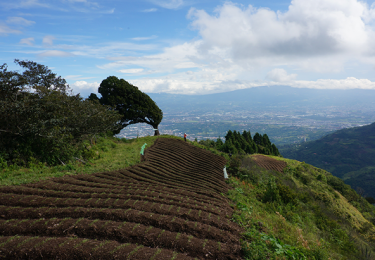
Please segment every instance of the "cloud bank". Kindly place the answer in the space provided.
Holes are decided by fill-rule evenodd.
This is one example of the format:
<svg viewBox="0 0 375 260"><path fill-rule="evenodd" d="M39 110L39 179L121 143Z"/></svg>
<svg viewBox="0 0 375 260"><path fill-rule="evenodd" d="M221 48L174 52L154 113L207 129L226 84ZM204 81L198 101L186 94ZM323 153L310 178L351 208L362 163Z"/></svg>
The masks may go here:
<svg viewBox="0 0 375 260"><path fill-rule="evenodd" d="M192 94L204 94L267 85L289 85L294 87L344 89L354 88L375 89L375 77L369 78L370 74L361 74L363 70L374 71L375 65L375 4L371 5L357 0L292 0L286 11L276 11L265 8L256 8L251 5L245 6L228 1L212 10L202 10L191 8L186 16L190 23L190 29L196 32L197 36L186 42L161 46L160 39L154 44L138 44L145 40L154 40L157 36L131 38L128 42L106 42L91 46L74 44L57 45L53 36L48 35L43 38L43 51L38 52L39 57L67 57L71 56L96 58L95 68L107 74L116 72L119 77L132 76L133 80L128 80L146 92L162 92ZM20 17L9 17L6 23L0 23L0 35L21 33L9 25L32 25L33 22ZM148 0L159 8L178 9L187 5L183 0ZM89 89L90 84L98 84L84 81L78 81L72 85L78 89ZM83 0L65 0L66 3L87 4L94 8L94 2ZM34 37L21 39L18 43L34 46ZM23 5L38 6L41 1L33 0L24 0ZM151 8L142 12L153 12L159 9ZM60 43L64 38L58 36Z"/></svg>
<svg viewBox="0 0 375 260"><path fill-rule="evenodd" d="M275 11L265 8L255 8L251 5L243 6L228 2L216 8L212 14L202 10L190 9L187 18L191 20L191 28L199 33L200 39L166 48L159 54L136 57L125 56L111 57L112 62L102 65L103 69L139 66L152 73L164 73L168 75L133 80L143 91L198 94L227 91L242 88L271 85L287 84L294 87L319 88L338 88L343 89L352 88L375 89L375 84L369 80L353 77L337 80L329 79L326 75L334 75L345 71L345 67L353 61L361 66L375 66L374 27L375 7L356 0L293 0L286 12ZM318 80L300 80L299 74L316 73Z"/></svg>

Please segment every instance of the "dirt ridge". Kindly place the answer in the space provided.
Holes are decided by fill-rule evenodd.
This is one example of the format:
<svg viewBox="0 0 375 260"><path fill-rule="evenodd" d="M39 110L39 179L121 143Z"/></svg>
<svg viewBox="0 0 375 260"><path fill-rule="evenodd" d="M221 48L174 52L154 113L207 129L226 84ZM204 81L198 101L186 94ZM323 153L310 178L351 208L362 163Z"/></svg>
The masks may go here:
<svg viewBox="0 0 375 260"><path fill-rule="evenodd" d="M241 228L229 220L234 212L227 199L223 195L228 189L223 176L223 168L226 162L224 158L180 140L169 138L158 138L153 146L146 149L142 163L122 170L85 175L65 176L22 186L0 187L0 259L161 259L165 260L180 259L241 259L240 236Z"/></svg>

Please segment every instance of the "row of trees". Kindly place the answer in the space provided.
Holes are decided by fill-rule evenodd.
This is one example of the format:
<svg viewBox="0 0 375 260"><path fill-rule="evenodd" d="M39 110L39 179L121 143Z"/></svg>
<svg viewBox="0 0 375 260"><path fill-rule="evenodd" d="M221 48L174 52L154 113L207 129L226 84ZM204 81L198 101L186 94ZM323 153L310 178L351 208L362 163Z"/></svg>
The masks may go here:
<svg viewBox="0 0 375 260"><path fill-rule="evenodd" d="M235 130L233 131L229 130L225 137L225 143L219 137L216 142L212 140L203 140L198 142L206 146L215 148L219 150L227 153L236 154L240 153L245 154L245 153L250 154L256 153L268 155L280 156L278 149L275 145L271 143L267 135L267 134L262 135L257 132L252 138L250 131L245 131L241 134L240 132Z"/></svg>
<svg viewBox="0 0 375 260"><path fill-rule="evenodd" d="M15 60L15 63L21 67L22 72L8 70L7 64L0 65L0 165L5 163L24 165L31 161L40 161L53 165L71 160L73 156L79 156L83 154L84 149L83 141L99 134L118 134L120 130L128 125L142 122L150 124L155 129L155 134L159 134L157 128L163 117L162 112L151 98L136 87L123 80L112 76L102 81L98 91L103 96L99 99L94 93L86 100L79 95L74 95L65 80L58 76L45 66L35 62Z"/></svg>

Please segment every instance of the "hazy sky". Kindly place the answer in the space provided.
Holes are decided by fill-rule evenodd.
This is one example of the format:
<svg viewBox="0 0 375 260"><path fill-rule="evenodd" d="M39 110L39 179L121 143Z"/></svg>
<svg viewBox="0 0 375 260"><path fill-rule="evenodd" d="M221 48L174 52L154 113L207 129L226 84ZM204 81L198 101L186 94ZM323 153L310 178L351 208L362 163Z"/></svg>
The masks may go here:
<svg viewBox="0 0 375 260"><path fill-rule="evenodd" d="M356 88L375 89L375 5L373 1L342 0L262 0L251 1L177 0L8 0L0 2L0 63L7 63L12 70L17 68L12 61L16 58L32 60L47 66L66 79L75 92L86 96L97 89L102 80L113 75L131 82L145 92L160 92L194 94L213 93L264 85L288 85L296 87L321 88Z"/></svg>

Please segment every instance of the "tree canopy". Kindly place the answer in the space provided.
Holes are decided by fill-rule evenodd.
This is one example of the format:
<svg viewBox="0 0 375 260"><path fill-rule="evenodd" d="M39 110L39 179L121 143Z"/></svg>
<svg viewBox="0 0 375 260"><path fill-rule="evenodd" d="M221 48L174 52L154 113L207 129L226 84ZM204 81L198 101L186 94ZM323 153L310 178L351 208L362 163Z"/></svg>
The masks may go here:
<svg viewBox="0 0 375 260"><path fill-rule="evenodd" d="M23 72L9 71L6 63L0 66L0 157L12 163L22 164L27 162L32 157L44 162L55 164L62 160L69 160L74 152L71 147L78 144L85 138L100 133L117 130L116 124L121 117L116 111L112 111L107 107L100 105L98 101L85 100L78 95L73 95L71 90L65 80L55 74L45 66L31 61L24 61L14 60L19 65L25 70Z"/></svg>
<svg viewBox="0 0 375 260"><path fill-rule="evenodd" d="M115 76L110 76L101 82L98 92L103 96L99 100L101 104L111 106L122 115L121 122L121 129L131 124L142 123L146 123L152 126L155 130L155 135L159 135L158 127L163 117L163 112L149 96L141 91L136 87L123 79L119 79ZM93 100L98 99L95 94L91 94L89 99Z"/></svg>
<svg viewBox="0 0 375 260"><path fill-rule="evenodd" d="M235 131L229 130L225 137L225 144L219 137L216 142L208 139L199 141L199 143L208 147L212 147L224 152L234 154L240 153L245 154L249 154L258 153L262 154L280 156L278 149L275 145L271 143L267 135L267 134L262 135L256 132L252 139L250 131L244 130L242 134L238 131L234 130Z"/></svg>

